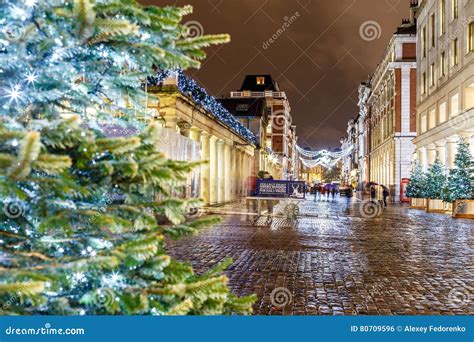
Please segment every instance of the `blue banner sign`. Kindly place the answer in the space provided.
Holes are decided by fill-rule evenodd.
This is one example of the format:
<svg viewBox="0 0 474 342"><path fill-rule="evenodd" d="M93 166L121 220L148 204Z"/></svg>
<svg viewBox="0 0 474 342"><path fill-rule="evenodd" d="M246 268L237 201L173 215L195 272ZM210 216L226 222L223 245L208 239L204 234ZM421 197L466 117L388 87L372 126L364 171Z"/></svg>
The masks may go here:
<svg viewBox="0 0 474 342"><path fill-rule="evenodd" d="M291 198L296 199L305 199L305 182L301 181L293 181L271 180L257 180L257 187L256 196L261 197Z"/></svg>
<svg viewBox="0 0 474 342"><path fill-rule="evenodd" d="M119 316L78 316L74 317L36 316L21 317L15 316L2 316L0 320L0 342L24 341L46 342L65 341L108 342L236 342L339 342L343 341L384 342L396 341L437 342L473 342L473 316L378 316L294 317L265 317L261 316L247 317L232 316L196 317Z"/></svg>

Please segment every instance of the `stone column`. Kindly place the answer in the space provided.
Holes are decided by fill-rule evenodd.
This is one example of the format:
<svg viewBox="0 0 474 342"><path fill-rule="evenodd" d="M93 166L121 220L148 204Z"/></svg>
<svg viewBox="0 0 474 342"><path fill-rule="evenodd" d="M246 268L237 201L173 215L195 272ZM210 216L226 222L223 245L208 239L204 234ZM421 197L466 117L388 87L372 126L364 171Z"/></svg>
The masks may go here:
<svg viewBox="0 0 474 342"><path fill-rule="evenodd" d="M225 161L225 144L223 140L218 140L217 145L217 177L218 197L217 201L220 205L225 202L225 166L226 168Z"/></svg>
<svg viewBox="0 0 474 342"><path fill-rule="evenodd" d="M202 132L200 136L201 146L201 160L206 162L201 165L201 182L200 187L201 197L206 206L210 204L210 162L209 164L210 158L210 135L206 132Z"/></svg>
<svg viewBox="0 0 474 342"><path fill-rule="evenodd" d="M450 170L454 167L454 163L455 157L457 150L458 137L453 136L453 137L448 138L446 144L446 151L447 155L446 158L447 162L447 166Z"/></svg>
<svg viewBox="0 0 474 342"><path fill-rule="evenodd" d="M231 150L231 145L226 143L224 149L225 171L225 180L224 201L229 203L232 199L232 191L231 187L232 181L232 169Z"/></svg>
<svg viewBox="0 0 474 342"><path fill-rule="evenodd" d="M243 193L242 190L242 186L243 168L242 163L243 165L243 156L242 152L239 148L237 151L237 155L236 172L237 173L236 178L236 197L238 200L241 199Z"/></svg>
<svg viewBox="0 0 474 342"><path fill-rule="evenodd" d="M436 146L435 144L431 144L427 146L427 151L428 165L430 165L434 164L436 157Z"/></svg>
<svg viewBox="0 0 474 342"><path fill-rule="evenodd" d="M232 165L232 177L231 181L232 195L232 199L233 201L237 200L237 187L236 183L238 176L237 171L238 155L238 151L236 147L232 145L231 149L232 159L231 161Z"/></svg>
<svg viewBox="0 0 474 342"><path fill-rule="evenodd" d="M210 204L212 205L218 203L218 157L217 140L218 140L215 136L211 136L210 141Z"/></svg>
<svg viewBox="0 0 474 342"><path fill-rule="evenodd" d="M190 130L190 135L189 137L194 141L200 142L201 130L199 128L193 127Z"/></svg>
<svg viewBox="0 0 474 342"><path fill-rule="evenodd" d="M441 140L441 141L436 142L436 150L438 154L440 160L443 165L447 165L446 150L446 142L445 140Z"/></svg>
<svg viewBox="0 0 474 342"><path fill-rule="evenodd" d="M163 118L165 122L165 128L168 128L174 130L172 131L177 131L177 124L178 120L177 116L174 115L169 113L165 113L165 114L163 117Z"/></svg>

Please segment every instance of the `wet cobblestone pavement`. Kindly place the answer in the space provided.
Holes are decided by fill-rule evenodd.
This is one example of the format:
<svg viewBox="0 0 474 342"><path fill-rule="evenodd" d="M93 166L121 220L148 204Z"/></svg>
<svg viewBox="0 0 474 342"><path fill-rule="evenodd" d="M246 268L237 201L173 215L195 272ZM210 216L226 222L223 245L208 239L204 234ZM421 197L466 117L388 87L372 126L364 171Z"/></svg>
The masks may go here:
<svg viewBox="0 0 474 342"><path fill-rule="evenodd" d="M239 295L257 293L258 299L254 307L255 314L266 315L454 315L474 313L474 276L473 239L474 220L455 220L446 215L438 214L428 214L422 211L409 209L405 206L395 205L383 210L380 215L364 214L361 208L362 204L355 199L340 198L334 202L315 202L308 200L300 204L300 214L296 220L238 215L222 215L224 219L220 225L203 231L196 235L169 244L170 254L181 260L190 261L198 273L203 272L216 263L227 257L233 258L234 263L226 272L230 280L229 284L233 292Z"/></svg>

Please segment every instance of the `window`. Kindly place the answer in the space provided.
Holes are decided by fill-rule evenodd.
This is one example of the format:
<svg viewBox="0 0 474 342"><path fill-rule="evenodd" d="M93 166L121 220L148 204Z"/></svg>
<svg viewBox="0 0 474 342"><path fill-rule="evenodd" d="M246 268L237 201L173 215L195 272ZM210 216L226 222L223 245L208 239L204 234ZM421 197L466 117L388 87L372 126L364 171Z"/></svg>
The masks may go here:
<svg viewBox="0 0 474 342"><path fill-rule="evenodd" d="M440 11L439 9L440 17L440 35L442 35L446 32L446 28L445 24L446 20L446 10L445 12L446 5L445 0L440 0Z"/></svg>
<svg viewBox="0 0 474 342"><path fill-rule="evenodd" d="M439 106L439 123L442 123L446 121L447 120L446 103L447 102L442 102Z"/></svg>
<svg viewBox="0 0 474 342"><path fill-rule="evenodd" d="M452 0L452 18L453 20L457 18L458 18L458 0Z"/></svg>
<svg viewBox="0 0 474 342"><path fill-rule="evenodd" d="M433 62L430 66L430 86L434 86L435 84L435 65Z"/></svg>
<svg viewBox="0 0 474 342"><path fill-rule="evenodd" d="M446 54L444 50L442 53L441 51L440 64L440 76L442 77L446 76Z"/></svg>
<svg viewBox="0 0 474 342"><path fill-rule="evenodd" d="M426 33L426 27L425 25L422 29L421 40L422 56L425 57L426 57L426 38L427 40Z"/></svg>
<svg viewBox="0 0 474 342"><path fill-rule="evenodd" d="M435 45L435 14L432 14L430 18L430 33L431 43L431 47L434 47Z"/></svg>
<svg viewBox="0 0 474 342"><path fill-rule="evenodd" d="M423 72L422 77L422 94L426 94L427 86L426 74L427 73Z"/></svg>
<svg viewBox="0 0 474 342"><path fill-rule="evenodd" d="M456 92L451 98L450 109L450 117L453 117L459 114L459 96Z"/></svg>
<svg viewBox="0 0 474 342"><path fill-rule="evenodd" d="M466 86L465 91L465 98L466 110L468 110L472 108L474 108L474 81L471 82Z"/></svg>
<svg viewBox="0 0 474 342"><path fill-rule="evenodd" d="M459 39L455 38L452 43L452 65L454 66L458 65L459 60L458 49L458 40Z"/></svg>
<svg viewBox="0 0 474 342"><path fill-rule="evenodd" d="M427 117L426 113L422 115L421 120L421 133L423 133L427 131Z"/></svg>
<svg viewBox="0 0 474 342"><path fill-rule="evenodd" d="M474 22L471 22L468 27L468 51L470 52L474 51Z"/></svg>
<svg viewBox="0 0 474 342"><path fill-rule="evenodd" d="M436 109L434 108L430 110L428 128L430 129L434 129L432 128L436 127Z"/></svg>
<svg viewBox="0 0 474 342"><path fill-rule="evenodd" d="M265 83L265 77L261 76L259 76L258 78L257 76L256 83L258 85L264 85Z"/></svg>

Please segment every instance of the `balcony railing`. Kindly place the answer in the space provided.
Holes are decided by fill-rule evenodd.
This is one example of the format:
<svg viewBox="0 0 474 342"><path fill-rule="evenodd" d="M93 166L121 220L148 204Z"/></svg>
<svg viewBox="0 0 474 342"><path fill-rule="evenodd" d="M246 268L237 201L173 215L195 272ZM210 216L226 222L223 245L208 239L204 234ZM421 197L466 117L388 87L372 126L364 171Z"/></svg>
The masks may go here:
<svg viewBox="0 0 474 342"><path fill-rule="evenodd" d="M286 93L284 92L278 91L280 92L272 91L257 92L249 91L234 91L236 92L231 92L231 98L260 98L264 97L281 98L286 99Z"/></svg>

